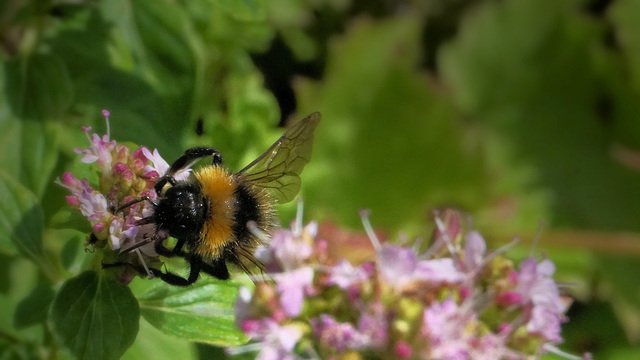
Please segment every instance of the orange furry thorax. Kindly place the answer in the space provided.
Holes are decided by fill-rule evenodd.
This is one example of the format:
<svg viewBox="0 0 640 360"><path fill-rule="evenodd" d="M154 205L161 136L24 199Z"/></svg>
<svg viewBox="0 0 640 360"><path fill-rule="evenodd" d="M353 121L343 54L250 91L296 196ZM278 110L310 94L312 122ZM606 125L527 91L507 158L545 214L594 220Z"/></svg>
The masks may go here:
<svg viewBox="0 0 640 360"><path fill-rule="evenodd" d="M234 240L233 226L234 222L235 202L235 193L237 186L236 180L228 170L218 166L209 166L198 169L194 173L195 177L201 186L201 190L208 202L208 214L202 229L200 236L200 240L194 250L199 255L204 258L218 258L222 256L222 252L226 244Z"/></svg>

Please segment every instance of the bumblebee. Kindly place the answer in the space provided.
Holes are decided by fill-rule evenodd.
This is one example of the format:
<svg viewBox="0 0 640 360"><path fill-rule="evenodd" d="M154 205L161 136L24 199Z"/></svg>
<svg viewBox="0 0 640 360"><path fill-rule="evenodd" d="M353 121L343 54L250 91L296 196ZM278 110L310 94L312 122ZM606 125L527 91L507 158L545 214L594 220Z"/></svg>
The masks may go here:
<svg viewBox="0 0 640 360"><path fill-rule="evenodd" d="M262 242L248 226L252 221L263 233L268 233L275 225L274 204L290 202L300 190L300 173L311 158L314 131L320 120L320 114L316 112L303 119L290 123L283 135L259 157L237 173L233 173L222 166L222 155L211 147L198 147L189 149L175 161L154 186L158 198L155 202L145 196L119 207L118 212L143 200L151 204L154 210L151 216L141 219L138 224L155 224L156 234L164 233L178 240L171 250L164 245L164 237L158 236L154 239L156 252L161 256L184 258L190 265L189 275L185 278L172 272L149 268L151 274L172 285L187 286L194 283L202 272L223 280L230 278L226 262L233 263L249 274L252 264L262 268L259 262L251 253ZM212 156L212 163L195 170L189 180L179 181L174 178L175 173L193 164L201 159Z"/></svg>

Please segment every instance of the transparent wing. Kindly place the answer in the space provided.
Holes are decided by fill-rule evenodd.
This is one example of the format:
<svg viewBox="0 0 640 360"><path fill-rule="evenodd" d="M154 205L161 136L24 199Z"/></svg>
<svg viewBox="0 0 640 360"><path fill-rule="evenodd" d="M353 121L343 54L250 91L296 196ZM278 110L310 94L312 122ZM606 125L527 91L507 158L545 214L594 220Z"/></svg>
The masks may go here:
<svg viewBox="0 0 640 360"><path fill-rule="evenodd" d="M298 194L300 187L300 174L311 157L314 131L320 120L320 113L316 112L303 119L294 121L288 125L285 132L269 149L239 172L238 175L242 176L248 181L257 186L265 189L271 197L280 203L290 202Z"/></svg>

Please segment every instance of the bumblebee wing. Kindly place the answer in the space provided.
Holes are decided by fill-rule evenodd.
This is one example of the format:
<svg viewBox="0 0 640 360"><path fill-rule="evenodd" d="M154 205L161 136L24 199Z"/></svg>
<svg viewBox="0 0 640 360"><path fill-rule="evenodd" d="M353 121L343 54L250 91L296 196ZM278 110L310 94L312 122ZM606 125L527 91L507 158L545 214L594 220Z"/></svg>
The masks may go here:
<svg viewBox="0 0 640 360"><path fill-rule="evenodd" d="M290 123L285 132L270 148L238 173L251 183L266 190L273 199L281 203L289 202L296 196L300 188L300 174L311 157L314 131L320 120L320 113L316 112L304 118Z"/></svg>

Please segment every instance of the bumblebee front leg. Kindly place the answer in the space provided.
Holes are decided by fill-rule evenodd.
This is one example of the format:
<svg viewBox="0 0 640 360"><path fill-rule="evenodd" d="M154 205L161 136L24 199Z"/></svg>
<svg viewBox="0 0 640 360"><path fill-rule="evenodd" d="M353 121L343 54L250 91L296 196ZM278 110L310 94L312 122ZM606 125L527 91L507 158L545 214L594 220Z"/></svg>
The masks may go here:
<svg viewBox="0 0 640 360"><path fill-rule="evenodd" d="M202 158L209 156L213 156L212 165L217 166L222 165L222 156L218 151L213 148L207 147L195 147L186 150L184 154L174 162L163 176L159 179L154 188L157 194L161 194L162 190L167 183L171 184L172 186L176 184L176 181L174 177L175 173L184 168L192 166L195 163Z"/></svg>

